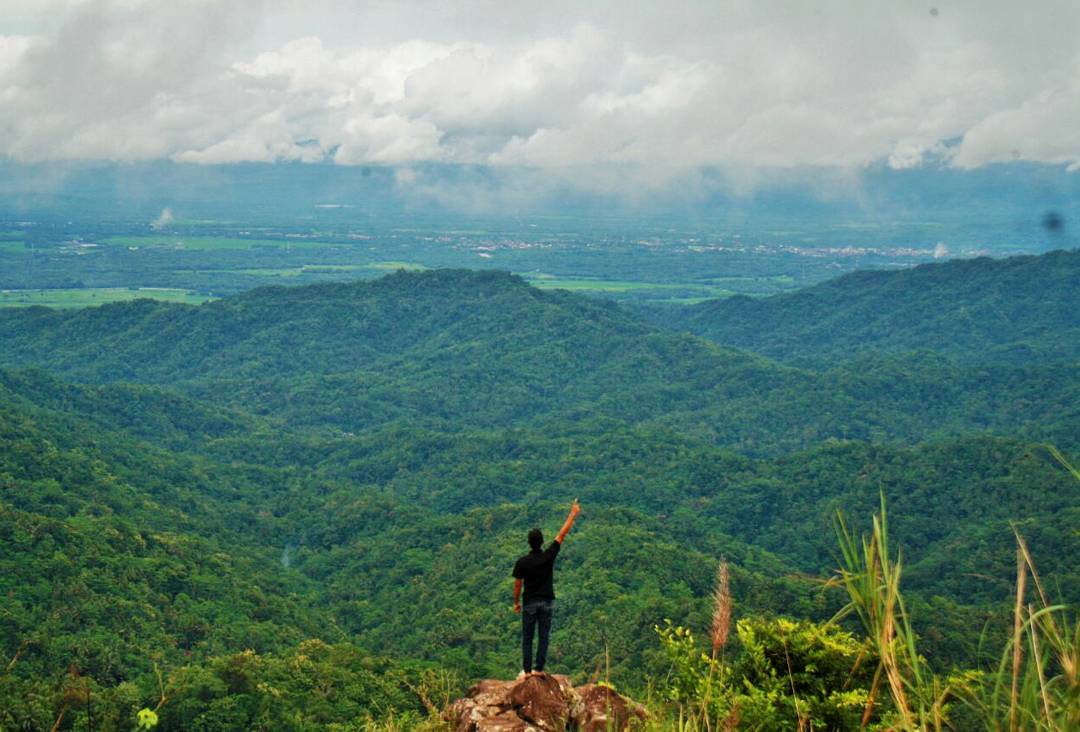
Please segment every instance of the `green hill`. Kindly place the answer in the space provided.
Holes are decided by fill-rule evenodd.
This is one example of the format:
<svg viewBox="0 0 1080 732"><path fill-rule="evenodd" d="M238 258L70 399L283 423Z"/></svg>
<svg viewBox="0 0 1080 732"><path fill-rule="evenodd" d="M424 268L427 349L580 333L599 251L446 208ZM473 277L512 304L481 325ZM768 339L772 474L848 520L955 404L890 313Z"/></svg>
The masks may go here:
<svg viewBox="0 0 1080 732"><path fill-rule="evenodd" d="M742 296L713 300L689 307L656 312L656 318L671 328L689 331L724 345L743 348L791 363L809 365L832 364L867 353L893 353L924 348L969 362L1025 363L1051 361L1076 361L1080 354L1080 249L1001 259L981 258L923 265L899 271L857 271L793 293L757 299Z"/></svg>
<svg viewBox="0 0 1080 732"><path fill-rule="evenodd" d="M71 380L95 383L136 382L174 388L205 402L281 419L291 426L356 431L403 420L435 426L485 428L545 422L553 428L599 418L634 423L654 422L756 454L802 448L829 438L915 441L979 428L1044 438L1065 431L1056 426L1076 415L1079 378L1073 366L989 365L976 371L933 356L872 357L823 374L787 367L753 354L657 329L609 304L566 293L541 291L508 274L452 271L395 274L373 282L262 289L195 307L140 301L77 311L34 309L0 311L0 365L36 365Z"/></svg>
<svg viewBox="0 0 1080 732"><path fill-rule="evenodd" d="M622 343L604 343L602 338L638 339L653 330L607 303L530 288L519 278L505 273L441 270L417 273L400 272L372 281L292 287L265 287L197 307L144 300L66 312L39 308L0 311L0 338L5 346L5 361L45 365L76 380L92 382L134 381L168 383L204 378L260 378L343 373L392 362L394 358L413 357L421 351L467 359L480 344L496 349L502 340L513 337L513 348L526 361L534 348L565 353L565 362L551 366L582 369L603 360Z"/></svg>

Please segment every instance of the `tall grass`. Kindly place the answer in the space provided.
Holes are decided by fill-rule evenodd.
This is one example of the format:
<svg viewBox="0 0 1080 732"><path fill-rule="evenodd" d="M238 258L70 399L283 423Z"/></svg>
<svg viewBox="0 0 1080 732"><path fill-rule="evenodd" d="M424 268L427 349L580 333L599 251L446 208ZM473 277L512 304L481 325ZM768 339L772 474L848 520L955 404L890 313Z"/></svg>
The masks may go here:
<svg viewBox="0 0 1080 732"><path fill-rule="evenodd" d="M1012 633L1003 651L997 668L981 691L968 699L977 710L987 729L996 732L1022 730L1054 731L1080 730L1080 681L1077 676L1080 665L1080 623L1067 607L1050 603L1024 538L1014 529L1017 545L1017 574ZM1028 579L1035 590L1028 589Z"/></svg>
<svg viewBox="0 0 1080 732"><path fill-rule="evenodd" d="M1080 620L1068 606L1051 603L1024 537L1013 526L1017 558L1012 631L995 671L982 675L970 673L945 677L935 674L919 654L900 586L903 565L901 552L890 553L886 505L882 495L880 513L874 517L871 533L858 537L849 529L842 514L838 514L837 532L842 564L831 584L844 588L850 600L834 620L851 615L857 616L880 658L862 720L865 728L878 703L888 703L893 710L888 719L893 730L925 730L955 729L949 718L949 705L955 701L969 705L984 728L996 732L1027 730L1060 732L1080 730ZM1048 446L1049 453L1080 481L1080 474L1056 448Z"/></svg>
<svg viewBox="0 0 1080 732"><path fill-rule="evenodd" d="M1066 606L1052 603L1040 577L1025 539L1014 526L1013 530L1017 548L1017 572L1013 610L1013 630L988 689L973 700L989 730L1050 730L1080 730L1080 618ZM1080 473L1056 447L1047 444L1047 451L1079 482Z"/></svg>
<svg viewBox="0 0 1080 732"><path fill-rule="evenodd" d="M879 659L862 720L864 728L873 715L883 684L887 687L896 716L895 728L904 730L939 730L945 727L944 707L950 696L951 688L930 670L925 660L917 653L916 640L900 587L903 565L901 552L897 552L895 558L890 554L886 505L882 495L880 513L874 516L872 532L859 538L848 527L842 513L837 516L837 534L842 563L831 585L843 587L850 600L832 621L837 621L851 614L856 615L877 651Z"/></svg>

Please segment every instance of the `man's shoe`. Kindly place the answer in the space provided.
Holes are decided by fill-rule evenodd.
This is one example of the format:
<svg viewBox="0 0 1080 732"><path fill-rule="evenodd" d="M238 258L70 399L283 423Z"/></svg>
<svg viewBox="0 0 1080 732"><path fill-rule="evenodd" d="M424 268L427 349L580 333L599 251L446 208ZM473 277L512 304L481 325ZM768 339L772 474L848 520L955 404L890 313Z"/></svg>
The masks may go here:
<svg viewBox="0 0 1080 732"><path fill-rule="evenodd" d="M525 670L521 670L515 679L519 681L524 679L533 674L531 672L526 672Z"/></svg>

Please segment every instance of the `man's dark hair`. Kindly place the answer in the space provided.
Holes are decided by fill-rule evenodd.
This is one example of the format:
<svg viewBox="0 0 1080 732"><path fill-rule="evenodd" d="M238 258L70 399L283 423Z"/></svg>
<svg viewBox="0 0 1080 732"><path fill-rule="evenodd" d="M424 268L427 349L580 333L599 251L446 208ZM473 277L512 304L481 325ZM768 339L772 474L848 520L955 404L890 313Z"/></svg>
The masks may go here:
<svg viewBox="0 0 1080 732"><path fill-rule="evenodd" d="M528 543L533 550L538 550L542 547L543 541L543 535L539 528L532 528L528 534Z"/></svg>

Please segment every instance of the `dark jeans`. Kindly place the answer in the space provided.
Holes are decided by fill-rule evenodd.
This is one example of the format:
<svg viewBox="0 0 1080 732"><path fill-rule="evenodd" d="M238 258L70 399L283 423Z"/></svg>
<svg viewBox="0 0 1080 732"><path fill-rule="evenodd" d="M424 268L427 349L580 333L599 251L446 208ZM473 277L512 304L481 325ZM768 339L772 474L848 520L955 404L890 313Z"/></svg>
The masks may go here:
<svg viewBox="0 0 1080 732"><path fill-rule="evenodd" d="M543 671L546 661L554 604L554 600L536 600L522 606L522 669L530 673L533 669L532 643L535 628L539 625L539 637L536 656L535 670Z"/></svg>

